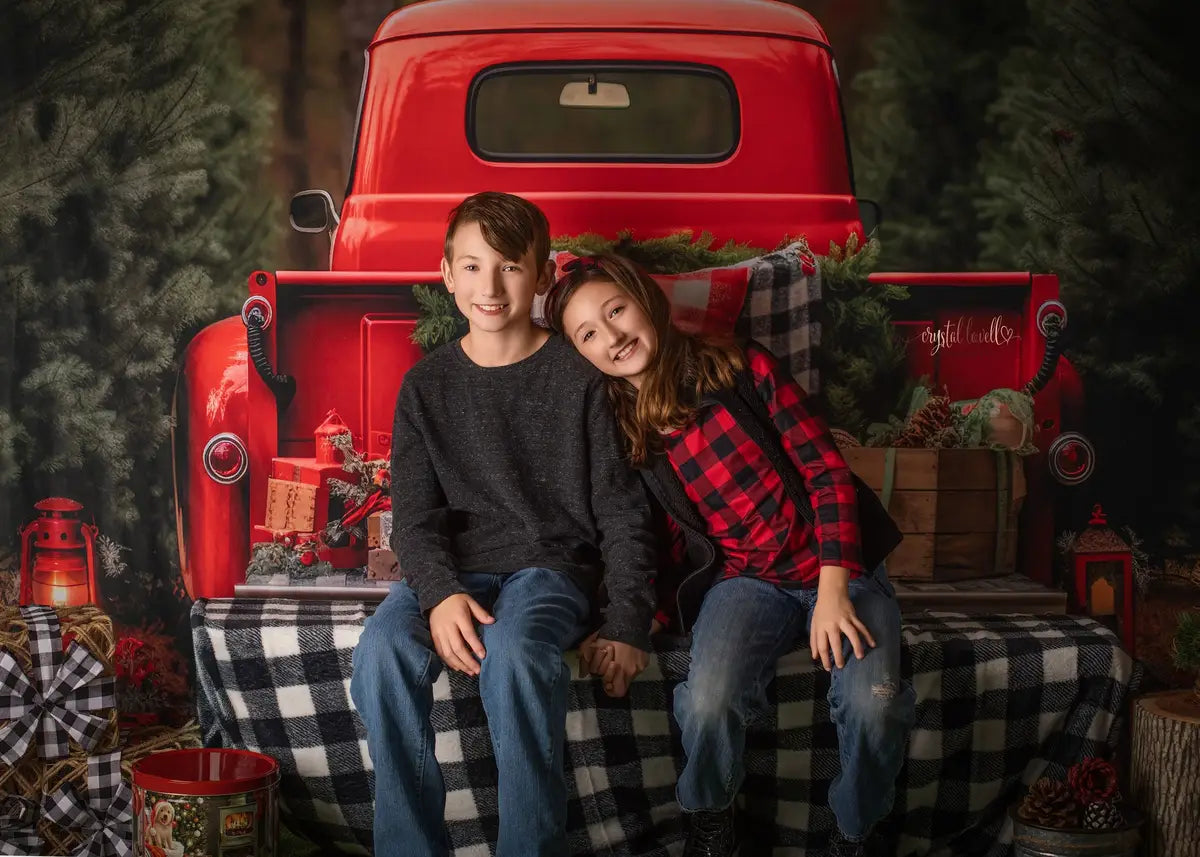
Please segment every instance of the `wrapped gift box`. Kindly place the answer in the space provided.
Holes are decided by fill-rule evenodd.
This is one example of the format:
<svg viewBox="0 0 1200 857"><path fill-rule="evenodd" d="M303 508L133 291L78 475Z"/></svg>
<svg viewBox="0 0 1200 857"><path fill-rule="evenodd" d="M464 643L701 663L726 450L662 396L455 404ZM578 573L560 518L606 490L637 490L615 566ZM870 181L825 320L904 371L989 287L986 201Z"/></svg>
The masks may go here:
<svg viewBox="0 0 1200 857"><path fill-rule="evenodd" d="M367 580L396 580L401 579L403 575L399 568L396 555L390 549L382 548L369 549L367 567Z"/></svg>
<svg viewBox="0 0 1200 857"><path fill-rule="evenodd" d="M385 511L372 513L367 519L368 548L390 548L392 514L389 510Z"/></svg>

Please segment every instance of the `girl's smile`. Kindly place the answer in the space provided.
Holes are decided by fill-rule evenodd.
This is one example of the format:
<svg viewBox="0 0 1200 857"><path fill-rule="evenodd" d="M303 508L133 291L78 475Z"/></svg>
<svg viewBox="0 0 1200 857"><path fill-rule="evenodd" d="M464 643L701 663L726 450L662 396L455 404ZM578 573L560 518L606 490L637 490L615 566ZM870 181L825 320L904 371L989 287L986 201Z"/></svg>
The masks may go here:
<svg viewBox="0 0 1200 857"><path fill-rule="evenodd" d="M630 357L635 351L639 343L638 339L634 339L626 345L620 348L613 358L613 362L620 362Z"/></svg>

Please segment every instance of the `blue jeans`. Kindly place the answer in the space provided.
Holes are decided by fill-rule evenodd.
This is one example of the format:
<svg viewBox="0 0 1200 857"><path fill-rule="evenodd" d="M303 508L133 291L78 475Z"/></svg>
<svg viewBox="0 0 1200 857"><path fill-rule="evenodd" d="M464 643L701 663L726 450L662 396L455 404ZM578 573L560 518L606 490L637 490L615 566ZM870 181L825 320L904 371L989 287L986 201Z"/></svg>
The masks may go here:
<svg viewBox="0 0 1200 857"><path fill-rule="evenodd" d="M567 796L563 759L569 674L562 653L586 634L590 601L565 574L547 569L531 568L507 575L464 573L458 577L465 590L494 615L496 622L479 628L486 654L480 665L479 688L490 729L498 771L499 831L497 857L561 857L567 853L566 830ZM451 849L444 822L445 786L434 752L435 733L430 721L433 702L432 687L444 666L433 647L428 624L408 583L399 583L367 621L354 655L350 695L365 725L375 776L374 844L376 857L445 857Z"/></svg>
<svg viewBox="0 0 1200 857"><path fill-rule="evenodd" d="M817 594L816 589L784 589L754 578L734 578L717 583L706 595L692 634L689 677L674 690L674 711L681 729L686 762L677 787L678 802L685 811L724 809L732 803L744 778L743 758L747 720L766 703L766 687L774 677L777 661L806 639ZM829 789L829 805L843 834L852 839L863 838L892 808L895 780L903 761L906 739L915 717L915 693L900 671L900 611L883 565L873 573L849 581L849 594L859 619L870 631L877 645L859 661L844 636L845 667L833 667L828 699L839 742L841 770Z"/></svg>

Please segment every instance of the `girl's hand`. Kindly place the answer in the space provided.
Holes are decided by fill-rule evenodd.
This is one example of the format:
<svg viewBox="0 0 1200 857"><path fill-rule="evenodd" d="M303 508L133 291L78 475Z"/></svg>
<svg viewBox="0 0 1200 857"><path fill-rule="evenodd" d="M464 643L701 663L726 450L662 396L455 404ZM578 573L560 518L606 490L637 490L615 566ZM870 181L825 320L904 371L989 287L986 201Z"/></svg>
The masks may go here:
<svg viewBox="0 0 1200 857"><path fill-rule="evenodd" d="M848 572L827 576L823 569L812 617L810 635L810 651L814 660L820 659L825 670L831 670L831 662L839 668L845 667L842 640L843 634L851 643L856 657L861 660L865 655L864 640L871 647L875 647L876 643L864 624L858 618L849 595L847 586Z"/></svg>

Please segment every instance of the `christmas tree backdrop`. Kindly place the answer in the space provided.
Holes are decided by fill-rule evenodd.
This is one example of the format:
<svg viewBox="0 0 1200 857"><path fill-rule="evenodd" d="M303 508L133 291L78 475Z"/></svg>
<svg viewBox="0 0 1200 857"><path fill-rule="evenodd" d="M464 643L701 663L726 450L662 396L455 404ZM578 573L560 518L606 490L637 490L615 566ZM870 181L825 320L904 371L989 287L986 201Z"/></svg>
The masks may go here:
<svg viewBox="0 0 1200 857"><path fill-rule="evenodd" d="M1161 0L1075 0L1065 3L1036 0L965 6L893 0L886 7L887 24L873 43L876 65L853 80L852 132L859 194L879 200L884 210L883 265L890 269L1032 270L1056 273L1068 311L1067 355L1083 376L1089 409L1081 429L1098 444L1097 475L1076 493L1081 510L1100 499L1116 518L1132 525L1155 551L1177 552L1200 547L1200 354L1192 328L1200 312L1200 260L1196 149L1200 142L1200 79L1187 29L1179 25L1176 6Z"/></svg>
<svg viewBox="0 0 1200 857"><path fill-rule="evenodd" d="M1033 269L1055 271L1061 278L1063 299L1072 313L1067 352L1084 375L1089 406L1085 429L1095 437L1101 457L1096 488L1113 513L1120 512L1156 549L1170 552L1200 547L1200 352L1193 327L1200 314L1200 210L1194 202L1200 170L1194 155L1200 145L1200 71L1194 61L1194 49L1172 3L1082 0L1063 5L1032 0L1061 50L1050 61L1054 81L1045 92L1043 111L1026 117L1037 145L1023 149L1018 141L1010 149L1016 168L1027 170L1018 195L1031 232L1018 260Z"/></svg>
<svg viewBox="0 0 1200 857"><path fill-rule="evenodd" d="M82 500L105 534L121 545L142 612L150 608L143 587L168 582L174 554L174 517L169 444L171 393L181 348L200 326L237 310L248 271L266 260L275 207L255 183L266 157L265 124L271 113L241 63L233 36L241 0L164 0L151 4L103 1L71 4L69 14L49 0L20 0L5 4L0 37L0 302L0 532L14 534L37 500L54 494Z"/></svg>
<svg viewBox="0 0 1200 857"><path fill-rule="evenodd" d="M976 266L981 227L974 203L978 189L980 141L993 133L987 109L997 96L999 63L1011 45L1025 39L1027 16L1024 0L993 0L987 3L934 3L927 0L890 0L884 9L885 22L871 42L874 65L853 78L847 98L857 194L880 203L884 214L881 266L887 270L967 270Z"/></svg>

